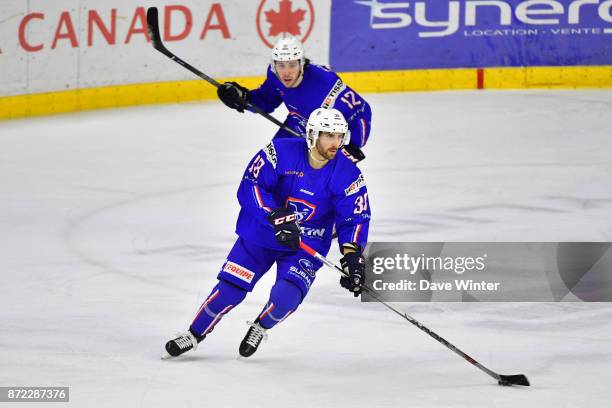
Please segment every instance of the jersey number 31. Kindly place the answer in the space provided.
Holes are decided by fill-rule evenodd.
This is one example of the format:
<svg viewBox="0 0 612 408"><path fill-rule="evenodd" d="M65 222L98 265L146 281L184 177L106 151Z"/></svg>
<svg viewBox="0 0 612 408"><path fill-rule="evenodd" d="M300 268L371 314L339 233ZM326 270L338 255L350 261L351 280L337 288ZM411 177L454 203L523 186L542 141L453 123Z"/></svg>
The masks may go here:
<svg viewBox="0 0 612 408"><path fill-rule="evenodd" d="M364 194L357 197L355 201L355 205L354 214L360 214L368 209L368 193L364 193Z"/></svg>

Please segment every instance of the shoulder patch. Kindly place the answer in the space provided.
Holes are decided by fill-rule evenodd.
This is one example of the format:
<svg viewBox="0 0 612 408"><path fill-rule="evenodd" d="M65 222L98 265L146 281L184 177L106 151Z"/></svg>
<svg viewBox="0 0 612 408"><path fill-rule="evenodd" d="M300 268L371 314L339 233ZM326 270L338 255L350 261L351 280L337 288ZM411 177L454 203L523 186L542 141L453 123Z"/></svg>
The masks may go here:
<svg viewBox="0 0 612 408"><path fill-rule="evenodd" d="M340 93L346 89L346 86L341 79L338 79L332 88L324 99L321 108L329 108L334 106L336 100Z"/></svg>
<svg viewBox="0 0 612 408"><path fill-rule="evenodd" d="M358 178L347 188L344 191L345 195L348 196L352 195L356 193L365 185L365 181L363 175L364 174L359 174Z"/></svg>
<svg viewBox="0 0 612 408"><path fill-rule="evenodd" d="M272 165L274 169L276 169L278 160L277 155L273 142L271 141L264 149L264 151L266 155L268 160Z"/></svg>

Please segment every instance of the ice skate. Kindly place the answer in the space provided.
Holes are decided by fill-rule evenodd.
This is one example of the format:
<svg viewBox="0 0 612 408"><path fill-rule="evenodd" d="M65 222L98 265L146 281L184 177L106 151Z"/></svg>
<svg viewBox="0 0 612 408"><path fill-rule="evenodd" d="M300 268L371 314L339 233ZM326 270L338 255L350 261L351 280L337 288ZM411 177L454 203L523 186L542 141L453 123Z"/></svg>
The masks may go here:
<svg viewBox="0 0 612 408"><path fill-rule="evenodd" d="M165 348L167 352L167 355L163 356L162 359L167 359L172 357L176 357L183 354L188 351L197 349L198 344L204 339L204 336L198 336L193 333L190 328L186 333L180 334L175 339L171 340L166 343Z"/></svg>
<svg viewBox="0 0 612 408"><path fill-rule="evenodd" d="M239 354L244 357L249 357L254 354L257 350L262 340L267 340L267 336L266 329L259 324L259 320L254 322L246 322L250 326L239 347Z"/></svg>

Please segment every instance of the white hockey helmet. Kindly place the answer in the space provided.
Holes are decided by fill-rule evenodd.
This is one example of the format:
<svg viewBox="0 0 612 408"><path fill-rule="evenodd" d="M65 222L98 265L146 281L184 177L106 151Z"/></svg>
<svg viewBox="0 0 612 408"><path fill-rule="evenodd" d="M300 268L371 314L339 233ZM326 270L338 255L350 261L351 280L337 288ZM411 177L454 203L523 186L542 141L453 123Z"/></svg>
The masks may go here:
<svg viewBox="0 0 612 408"><path fill-rule="evenodd" d="M319 108L310 113L306 128L306 138L309 149L312 149L315 145L320 132L340 133L344 134L342 145L347 144L350 139L350 136L347 123L341 112L335 109Z"/></svg>
<svg viewBox="0 0 612 408"><path fill-rule="evenodd" d="M303 70L305 61L304 50L301 41L295 37L290 36L279 38L272 49L271 56L271 68L274 73L276 73L275 66L275 61L299 61L301 69Z"/></svg>

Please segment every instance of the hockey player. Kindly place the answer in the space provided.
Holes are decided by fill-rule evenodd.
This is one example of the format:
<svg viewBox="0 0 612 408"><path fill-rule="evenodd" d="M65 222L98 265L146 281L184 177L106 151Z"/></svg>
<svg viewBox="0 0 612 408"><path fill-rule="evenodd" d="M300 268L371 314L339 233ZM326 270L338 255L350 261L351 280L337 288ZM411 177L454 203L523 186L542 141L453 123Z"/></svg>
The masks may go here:
<svg viewBox="0 0 612 408"><path fill-rule="evenodd" d="M367 241L370 213L368 195L362 174L355 164L339 151L348 136L348 125L340 112L334 109L317 108L311 115L307 123L307 138L275 138L250 161L239 187L237 196L241 207L236 226L237 239L218 275L218 282L198 311L188 331L165 344L169 356L177 356L196 347L228 312L242 302L263 275L276 263L276 279L267 302L248 330L239 347L240 356L249 357L256 351L262 339L267 337L266 331L284 320L297 309L309 291L322 264L299 247L301 240L325 256L331 247L332 225L336 225L340 250L343 255L341 265L348 276L341 278L340 284L358 296L364 279L365 262L361 252Z"/></svg>
<svg viewBox="0 0 612 408"><path fill-rule="evenodd" d="M273 112L283 101L289 112L284 124L304 137L307 118L318 107L338 109L347 120L351 136L347 149L351 153L355 151L352 147L362 148L366 143L370 134L371 112L369 104L356 92L344 84L337 74L322 66L313 64L304 57L304 51L301 42L292 36L278 39L272 50L272 59L267 71L267 78L258 89L249 90L234 82L226 82L217 89L218 96L225 105L240 112L244 112L247 102L251 102L267 113ZM281 128L274 137L288 137L292 134Z"/></svg>

